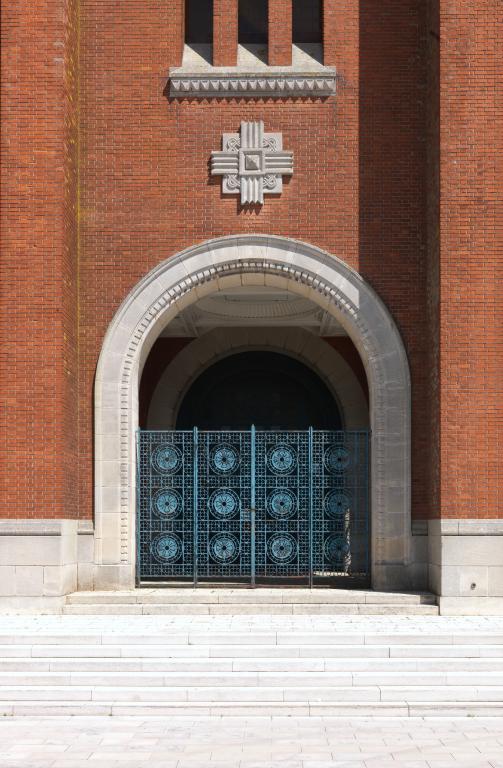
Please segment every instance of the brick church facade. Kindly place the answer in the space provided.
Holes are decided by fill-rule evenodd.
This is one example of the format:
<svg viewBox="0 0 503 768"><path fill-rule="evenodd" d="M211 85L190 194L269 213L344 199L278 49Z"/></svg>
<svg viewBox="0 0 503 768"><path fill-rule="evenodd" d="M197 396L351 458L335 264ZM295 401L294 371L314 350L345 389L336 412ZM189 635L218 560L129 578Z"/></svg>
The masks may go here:
<svg viewBox="0 0 503 768"><path fill-rule="evenodd" d="M368 580L378 590L433 590L444 613L503 613L503 510L501 496L501 262L501 175L501 8L497 0L333 0L205 1L15 0L2 8L2 197L1 348L2 438L0 532L0 589L4 605L58 606L72 590L132 588L138 581L139 478L135 450L137 431L179 429L182 400L202 372L234 353L281 351L321 377L340 406L341 422L327 428L369 430Z"/></svg>

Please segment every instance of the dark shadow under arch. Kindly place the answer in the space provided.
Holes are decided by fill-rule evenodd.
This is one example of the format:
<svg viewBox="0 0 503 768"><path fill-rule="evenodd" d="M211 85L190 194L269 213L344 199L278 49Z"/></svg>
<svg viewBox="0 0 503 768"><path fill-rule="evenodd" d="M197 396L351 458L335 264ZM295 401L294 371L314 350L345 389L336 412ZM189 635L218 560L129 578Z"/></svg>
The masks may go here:
<svg viewBox="0 0 503 768"><path fill-rule="evenodd" d="M317 429L342 429L342 420L338 406L327 386L312 369L289 356L270 351L247 351L231 355L213 364L199 376L186 393L179 410L176 425L177 429L190 429L195 426L204 429L248 429L252 423L260 429L289 430L306 429L311 426ZM160 429L159 425L148 424L150 429Z"/></svg>

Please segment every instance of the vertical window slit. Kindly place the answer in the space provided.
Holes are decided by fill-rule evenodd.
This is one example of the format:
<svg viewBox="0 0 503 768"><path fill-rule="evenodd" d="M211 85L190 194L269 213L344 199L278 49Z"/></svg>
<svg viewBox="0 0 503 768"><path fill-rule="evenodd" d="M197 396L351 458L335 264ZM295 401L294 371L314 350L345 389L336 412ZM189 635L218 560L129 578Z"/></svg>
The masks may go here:
<svg viewBox="0 0 503 768"><path fill-rule="evenodd" d="M301 52L307 54L321 62L322 60L322 0L293 0L292 7L292 37L293 45Z"/></svg>
<svg viewBox="0 0 503 768"><path fill-rule="evenodd" d="M268 4L267 0L239 0L239 24L238 39L240 44L247 45L267 45L268 39Z"/></svg>
<svg viewBox="0 0 503 768"><path fill-rule="evenodd" d="M185 11L185 42L189 45L211 45L213 41L213 0L186 0Z"/></svg>

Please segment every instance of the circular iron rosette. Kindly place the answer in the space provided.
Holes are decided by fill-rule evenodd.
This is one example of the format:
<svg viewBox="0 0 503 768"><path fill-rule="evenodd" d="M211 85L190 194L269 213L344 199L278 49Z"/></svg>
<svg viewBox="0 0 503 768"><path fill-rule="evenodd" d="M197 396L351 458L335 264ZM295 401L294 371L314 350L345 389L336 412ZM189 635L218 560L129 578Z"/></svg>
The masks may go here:
<svg viewBox="0 0 503 768"><path fill-rule="evenodd" d="M270 560L276 564L283 565L290 563L297 556L298 548L298 544L295 538L291 534L285 533L277 533L268 538L267 544L267 553Z"/></svg>
<svg viewBox="0 0 503 768"><path fill-rule="evenodd" d="M172 444L165 444L156 448L151 458L151 462L154 469L158 472L164 474L175 474L181 467L183 459L182 454L178 447Z"/></svg>
<svg viewBox="0 0 503 768"><path fill-rule="evenodd" d="M277 488L267 497L267 509L270 515L276 519L281 520L285 520L290 518L298 511L298 502L297 497L292 491L287 488Z"/></svg>
<svg viewBox="0 0 503 768"><path fill-rule="evenodd" d="M226 475L234 473L238 468L240 459L238 450L232 444L226 443L220 443L211 450L210 459L211 467L216 474Z"/></svg>
<svg viewBox="0 0 503 768"><path fill-rule="evenodd" d="M297 467L297 456L295 450L289 445L285 443L277 445L268 452L267 459L267 466L272 473L280 475L285 475L290 473Z"/></svg>
<svg viewBox="0 0 503 768"><path fill-rule="evenodd" d="M324 503L325 512L331 519L344 520L345 516L350 512L351 502L350 496L345 491L339 490L332 490L325 496Z"/></svg>
<svg viewBox="0 0 503 768"><path fill-rule="evenodd" d="M221 533L214 536L209 543L209 548L210 554L213 560L222 564L231 564L239 557L240 547L237 537L230 533Z"/></svg>
<svg viewBox="0 0 503 768"><path fill-rule="evenodd" d="M211 495L208 501L209 511L216 517L223 519L229 519L236 515L240 510L241 504L239 496L231 488L221 488L214 491Z"/></svg>
<svg viewBox="0 0 503 768"><path fill-rule="evenodd" d="M349 552L349 544L345 537L335 533L327 537L324 545L325 557L328 563L332 565L342 567Z"/></svg>
<svg viewBox="0 0 503 768"><path fill-rule="evenodd" d="M334 473L341 473L350 467L351 461L351 454L348 448L343 444L333 444L326 449L324 457L325 466L328 471Z"/></svg>
<svg viewBox="0 0 503 768"><path fill-rule="evenodd" d="M150 543L150 551L154 559L158 562L162 564L175 562L180 559L183 551L183 546L179 537L173 534L160 534Z"/></svg>
<svg viewBox="0 0 503 768"><path fill-rule="evenodd" d="M152 510L155 515L165 520L173 520L181 513L183 505L182 498L180 494L177 490L169 488L160 488L154 495L152 499Z"/></svg>

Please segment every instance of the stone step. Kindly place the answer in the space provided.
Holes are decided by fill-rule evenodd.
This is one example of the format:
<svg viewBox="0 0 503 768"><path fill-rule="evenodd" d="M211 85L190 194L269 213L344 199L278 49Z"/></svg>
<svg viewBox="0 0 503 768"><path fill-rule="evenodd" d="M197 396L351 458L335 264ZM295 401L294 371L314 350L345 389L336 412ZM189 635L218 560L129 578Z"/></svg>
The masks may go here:
<svg viewBox="0 0 503 768"><path fill-rule="evenodd" d="M503 670L477 671L460 670L440 672L419 670L363 671L350 668L345 670L297 671L244 671L234 670L165 672L152 670L130 671L52 671L13 671L2 674L0 686L91 686L95 689L103 687L164 687L168 688L209 687L304 687L308 688L369 687L377 686L382 690L387 687L406 686L476 686L497 686L503 691Z"/></svg>
<svg viewBox="0 0 503 768"><path fill-rule="evenodd" d="M62 613L66 615L196 615L218 616L239 615L313 615L418 615L433 616L438 615L438 606L429 604L398 604L334 603L291 603L287 604L275 603L225 604L217 603L213 604L193 603L188 604L178 603L154 603L150 604L138 603L103 603L83 604L68 604L63 606Z"/></svg>
<svg viewBox="0 0 503 768"><path fill-rule="evenodd" d="M207 589L175 588L153 589L144 588L135 590L119 591L82 591L70 594L67 598L67 605L103 604L136 605L171 605L180 604L186 607L190 605L224 605L243 606L249 604L256 606L263 605L328 605L405 605L409 606L420 605L436 605L436 599L433 594L424 592L409 592L397 593L366 590L324 589L267 589L263 588L253 589Z"/></svg>
<svg viewBox="0 0 503 768"><path fill-rule="evenodd" d="M305 703L287 702L249 702L233 701L216 703L212 702L139 702L119 703L103 701L44 700L43 705L38 701L0 702L0 716L40 716L42 710L45 716L159 716L167 717L184 716L197 717L201 716L268 717L272 716L355 717L486 717L503 716L503 706L501 702L468 701L408 702L401 701L368 703L331 701Z"/></svg>
<svg viewBox="0 0 503 768"><path fill-rule="evenodd" d="M10 646L53 646L62 647L68 645L75 647L81 646L104 647L103 654L109 646L120 647L132 645L140 647L153 646L157 648L190 647L218 645L241 646L279 646L287 653L290 646L365 646L371 648L375 646L472 646L503 646L503 633L489 633L476 635L468 634L436 633L411 633L397 632L393 634L360 632L344 633L335 631L329 632L322 627L315 631L293 629L289 631L242 631L217 629L213 628L203 631L191 627L187 631L145 635L103 634L84 635L78 634L37 635L9 634L0 635L0 658L2 648L7 653Z"/></svg>
<svg viewBox="0 0 503 768"><path fill-rule="evenodd" d="M11 703L21 701L65 701L148 702L162 702L172 704L176 702L224 702L287 703L291 702L308 704L333 701L366 703L387 702L491 702L500 703L503 710L503 686L472 685L458 686L437 685L355 686L320 687L296 686L178 686L174 687L158 686L58 686L54 685L36 686L24 686L18 685L14 687L0 686L0 702Z"/></svg>
<svg viewBox="0 0 503 768"><path fill-rule="evenodd" d="M134 619L38 618L36 626L21 618L5 622L0 640L0 714L33 715L220 715L266 716L277 715L385 716L503 715L503 624L494 621L480 624L460 620L425 619L330 619L314 616L303 618L277 619L238 617Z"/></svg>
<svg viewBox="0 0 503 768"><path fill-rule="evenodd" d="M198 645L128 645L32 645L12 645L0 646L0 658L25 659L45 658L56 659L156 659L160 660L177 659L244 659L265 658L269 659L302 658L349 659L356 658L396 658L400 659L434 658L468 658L503 658L503 645L394 645L287 645Z"/></svg>
<svg viewBox="0 0 503 768"><path fill-rule="evenodd" d="M165 659L161 658L153 660L117 658L113 659L63 659L53 658L0 659L0 670L4 681L9 673L121 673L167 673L176 672L204 674L210 672L220 673L237 672L345 672L349 670L354 673L363 672L406 674L410 672L417 672L421 674L436 673L463 673L472 671L476 673L501 673L503 668L501 657L483 659L477 658L434 659L414 658L373 658L367 659L353 658L349 661L345 659L313 658L302 659L298 658L273 658L227 659L223 658L187 659Z"/></svg>

